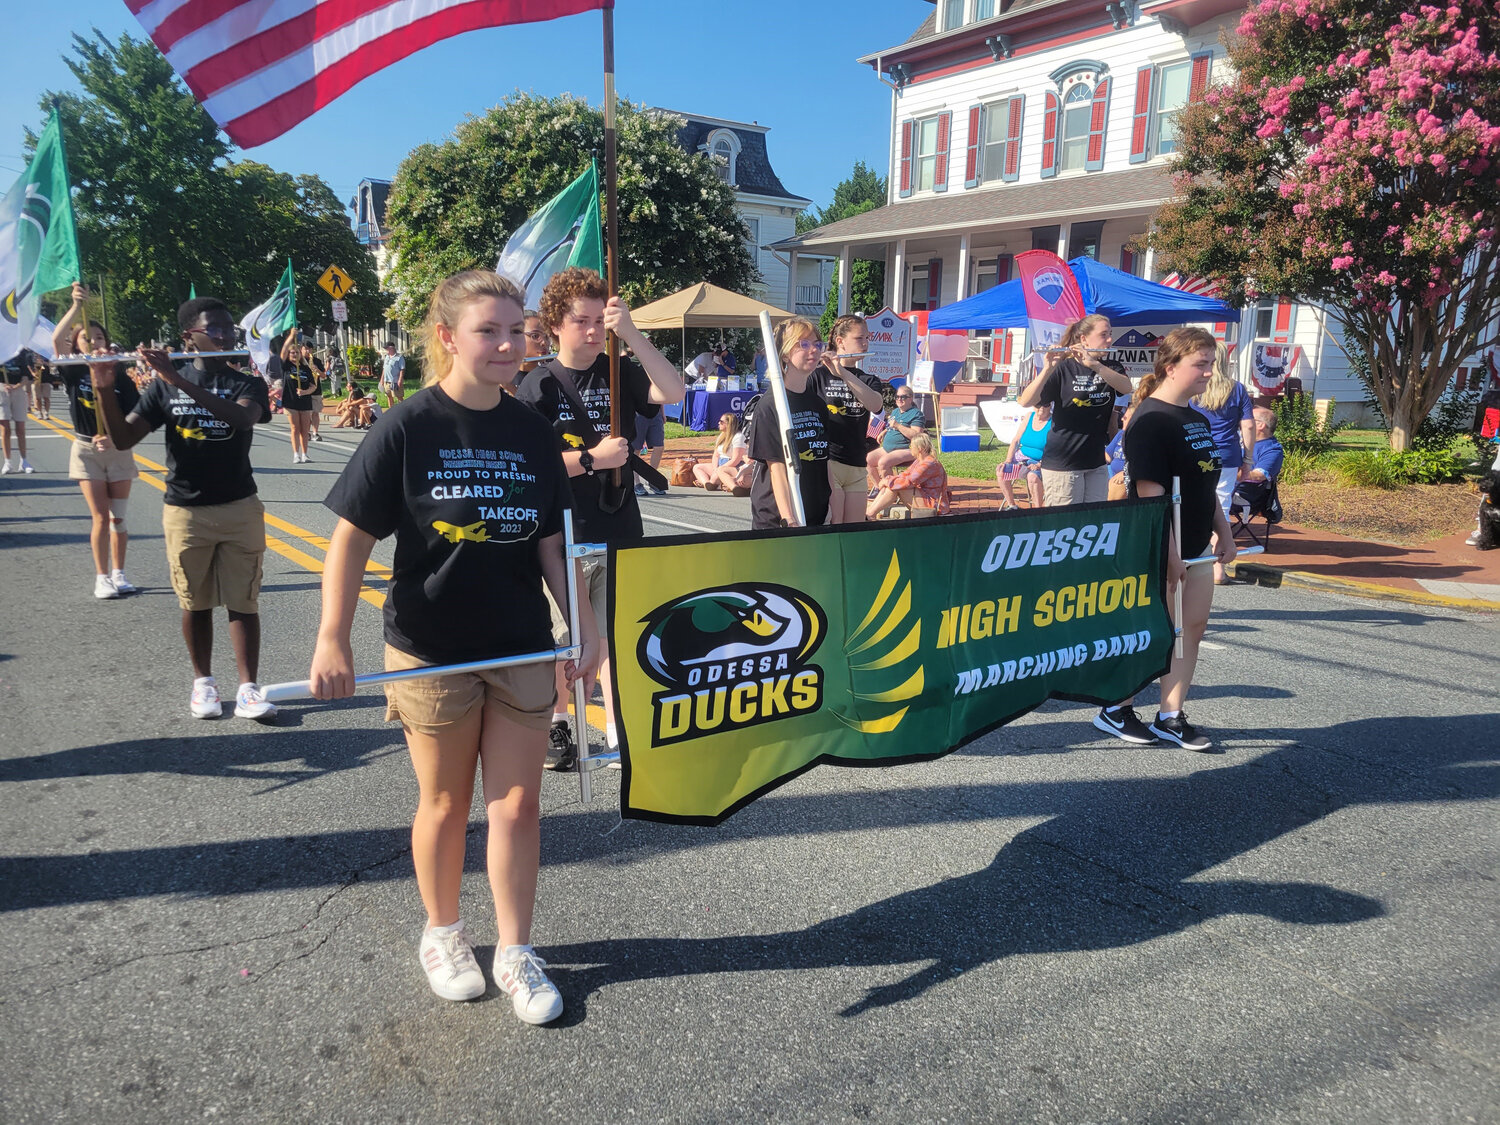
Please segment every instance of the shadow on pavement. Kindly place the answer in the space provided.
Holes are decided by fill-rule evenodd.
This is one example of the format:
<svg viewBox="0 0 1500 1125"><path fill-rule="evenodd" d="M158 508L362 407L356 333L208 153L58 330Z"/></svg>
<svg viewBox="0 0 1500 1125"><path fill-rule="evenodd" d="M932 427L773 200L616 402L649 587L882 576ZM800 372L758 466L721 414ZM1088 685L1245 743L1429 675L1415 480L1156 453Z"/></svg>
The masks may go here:
<svg viewBox="0 0 1500 1125"><path fill-rule="evenodd" d="M586 996L619 982L700 974L853 965L918 967L900 981L873 988L843 1010L846 1017L918 996L938 983L1015 954L1078 951L1134 945L1229 914L1252 914L1305 925L1349 924L1381 916L1380 901L1314 882L1262 882L1202 877L1217 866L1352 805L1484 800L1500 795L1500 767L1493 762L1493 715L1479 714L1437 719L1374 718L1308 730L1268 729L1240 732L1245 737L1290 743L1247 760L1206 759L1195 773L1165 777L966 785L773 796L715 829L632 822L630 833L603 834L611 813L546 819L543 861L554 864L612 861L625 879L631 862L725 841L954 823L981 825L1007 818L1050 818L1008 839L984 869L893 895L806 928L712 938L662 936L548 945L543 951L558 971L573 1022L584 1016ZM0 858L3 911L154 895L211 896L410 877L408 827L276 837L82 855ZM215 741L214 761L205 761L198 740L105 746L0 764L0 781L142 771L275 777L250 765L297 760L316 773L355 767L392 742L387 731L346 731L319 750L304 736L237 736ZM483 828L471 825L467 869L483 866ZM1147 747L1121 754L1184 753Z"/></svg>

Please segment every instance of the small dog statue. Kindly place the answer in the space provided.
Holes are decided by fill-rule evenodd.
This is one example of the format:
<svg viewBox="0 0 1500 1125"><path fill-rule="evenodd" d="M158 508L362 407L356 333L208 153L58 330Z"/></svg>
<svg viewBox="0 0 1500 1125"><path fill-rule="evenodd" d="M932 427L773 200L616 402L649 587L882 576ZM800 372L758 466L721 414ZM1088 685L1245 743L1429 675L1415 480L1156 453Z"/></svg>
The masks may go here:
<svg viewBox="0 0 1500 1125"><path fill-rule="evenodd" d="M1479 550L1490 550L1500 546L1500 470L1490 470L1479 480L1479 487L1482 497L1478 515L1479 526L1475 546Z"/></svg>

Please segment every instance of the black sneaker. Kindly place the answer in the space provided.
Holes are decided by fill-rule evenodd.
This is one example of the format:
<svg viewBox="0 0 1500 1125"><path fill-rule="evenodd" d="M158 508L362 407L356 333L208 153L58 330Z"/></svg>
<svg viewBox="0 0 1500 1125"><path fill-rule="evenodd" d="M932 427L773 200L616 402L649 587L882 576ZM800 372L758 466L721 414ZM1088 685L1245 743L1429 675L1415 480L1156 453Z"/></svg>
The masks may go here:
<svg viewBox="0 0 1500 1125"><path fill-rule="evenodd" d="M572 772L577 766L577 750L571 728L571 721L555 721L550 728L548 740L548 748L545 764L545 768L558 772Z"/></svg>
<svg viewBox="0 0 1500 1125"><path fill-rule="evenodd" d="M1093 725L1100 730L1128 742L1145 745L1154 743L1156 739L1151 730L1136 716L1133 708L1127 707L1101 709L1093 719Z"/></svg>
<svg viewBox="0 0 1500 1125"><path fill-rule="evenodd" d="M1163 719L1159 712L1148 729L1163 739L1173 742L1186 749L1199 752L1212 752L1212 742L1200 734L1196 730L1186 719L1185 712L1181 712L1169 719Z"/></svg>

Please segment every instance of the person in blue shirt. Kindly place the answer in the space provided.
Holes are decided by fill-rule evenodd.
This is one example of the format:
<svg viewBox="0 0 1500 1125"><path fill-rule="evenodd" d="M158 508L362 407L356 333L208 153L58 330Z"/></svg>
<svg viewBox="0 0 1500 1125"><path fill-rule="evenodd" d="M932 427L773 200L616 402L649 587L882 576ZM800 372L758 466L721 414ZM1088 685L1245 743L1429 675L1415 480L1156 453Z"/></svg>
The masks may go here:
<svg viewBox="0 0 1500 1125"><path fill-rule="evenodd" d="M1016 510L1014 483L1019 479L1027 489L1030 509L1039 509L1045 505L1044 489L1039 465L1052 425L1052 404L1043 402L1038 404L1018 425L1005 459L996 469L996 478L1003 494L1002 511Z"/></svg>
<svg viewBox="0 0 1500 1125"><path fill-rule="evenodd" d="M1191 406L1207 419L1222 465L1216 493L1219 504L1227 520L1231 501L1244 464L1254 462L1256 440L1252 401L1248 392L1230 373L1227 348L1221 343L1217 345L1212 377L1205 391L1193 399ZM1228 579L1221 563L1215 562L1214 581L1222 586Z"/></svg>

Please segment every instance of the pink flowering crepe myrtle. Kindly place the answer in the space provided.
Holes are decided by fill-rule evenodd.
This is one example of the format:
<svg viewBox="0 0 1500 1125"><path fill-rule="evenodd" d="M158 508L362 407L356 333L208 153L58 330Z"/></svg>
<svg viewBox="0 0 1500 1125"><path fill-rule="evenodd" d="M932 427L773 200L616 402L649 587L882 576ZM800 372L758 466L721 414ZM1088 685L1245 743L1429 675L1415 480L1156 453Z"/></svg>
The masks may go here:
<svg viewBox="0 0 1500 1125"><path fill-rule="evenodd" d="M1262 0L1248 8L1228 46L1231 76L1182 113L1175 171L1181 197L1161 210L1154 238L1164 267L1218 279L1232 299L1266 293L1323 303L1354 353L1368 365L1369 382L1392 429L1392 448L1403 449L1464 361L1494 344L1500 309L1500 218L1500 5L1491 0L1456 0L1441 7L1377 0Z"/></svg>

